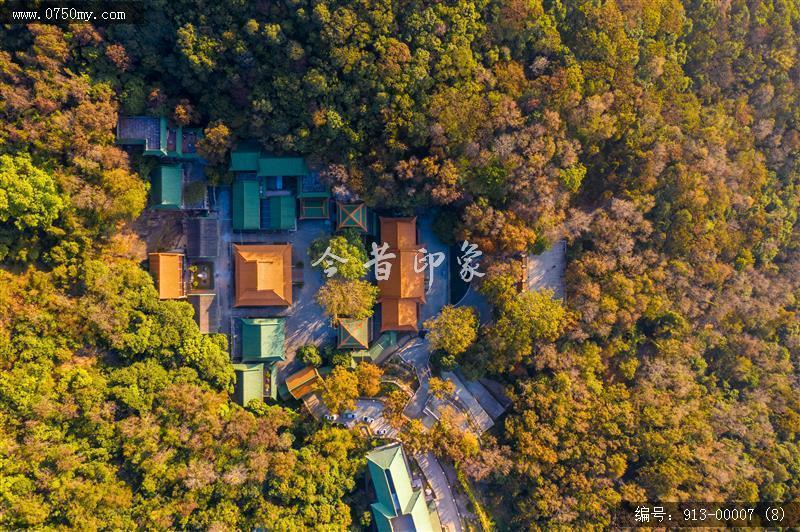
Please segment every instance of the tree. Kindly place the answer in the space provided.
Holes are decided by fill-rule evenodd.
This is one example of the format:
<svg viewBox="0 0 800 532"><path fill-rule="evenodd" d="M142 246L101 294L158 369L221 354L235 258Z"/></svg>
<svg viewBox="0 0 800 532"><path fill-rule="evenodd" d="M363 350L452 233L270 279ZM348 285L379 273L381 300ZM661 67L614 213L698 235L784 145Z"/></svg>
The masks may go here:
<svg viewBox="0 0 800 532"><path fill-rule="evenodd" d="M439 399L444 399L454 394L456 389L454 383L449 380L444 380L437 377L431 377L429 380L429 392L435 397Z"/></svg>
<svg viewBox="0 0 800 532"><path fill-rule="evenodd" d="M383 369L376 365L368 362L362 362L356 366L356 373L358 380L358 384L359 390L362 396L371 397L375 396L379 393L381 384L381 378L383 374Z"/></svg>
<svg viewBox="0 0 800 532"><path fill-rule="evenodd" d="M322 358L320 355L318 347L313 344L306 344L298 349L297 356L303 364L318 367L322 364Z"/></svg>
<svg viewBox="0 0 800 532"><path fill-rule="evenodd" d="M223 163L232 145L232 136L230 130L221 120L210 124L205 128L203 138L197 141L196 146L197 152L203 157L213 164L219 164Z"/></svg>
<svg viewBox="0 0 800 532"><path fill-rule="evenodd" d="M322 271L329 267L325 262L330 261L336 269L336 276L345 279L354 280L362 277L367 273L364 264L368 261L367 254L360 236L355 231L348 231L343 235L334 236L329 239L321 239L313 241L309 249L309 253L312 263L316 263L325 254L326 250L331 254L343 260L344 262L331 258L324 258L316 267Z"/></svg>
<svg viewBox="0 0 800 532"><path fill-rule="evenodd" d="M424 327L430 330L427 337L432 350L442 350L446 353L453 356L460 354L467 350L477 337L478 320L475 310L471 307L455 307L447 304L436 317L428 320L424 323Z"/></svg>
<svg viewBox="0 0 800 532"><path fill-rule="evenodd" d="M35 259L38 253L37 240L49 232L66 204L65 200L58 193L56 182L52 175L34 166L28 154L0 156L0 221L4 225L0 230L0 261L9 258L25 261L29 258Z"/></svg>
<svg viewBox="0 0 800 532"><path fill-rule="evenodd" d="M378 293L378 288L365 280L348 280L332 278L328 280L320 289L316 295L316 300L323 308L325 312L335 322L341 317L355 318L359 319L371 317Z"/></svg>
<svg viewBox="0 0 800 532"><path fill-rule="evenodd" d="M394 389L384 399L384 408L383 413L384 417L391 426L398 429L403 426L406 419L403 414L404 410L410 399L409 395L403 389Z"/></svg>
<svg viewBox="0 0 800 532"><path fill-rule="evenodd" d="M336 366L325 380L324 387L322 394L322 401L331 413L340 414L346 410L351 410L355 408L355 401L359 394L359 381L357 376L354 372L347 368L342 366Z"/></svg>

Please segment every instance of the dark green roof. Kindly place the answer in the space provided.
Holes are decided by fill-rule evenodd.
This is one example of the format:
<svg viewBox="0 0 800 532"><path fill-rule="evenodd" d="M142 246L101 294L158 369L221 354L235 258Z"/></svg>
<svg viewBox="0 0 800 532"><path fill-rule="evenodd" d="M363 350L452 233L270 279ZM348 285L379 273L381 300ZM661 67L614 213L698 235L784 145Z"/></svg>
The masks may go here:
<svg viewBox="0 0 800 532"><path fill-rule="evenodd" d="M329 219L328 202L330 201L326 198L306 198L301 200L300 210L301 208L300 218L311 219Z"/></svg>
<svg viewBox="0 0 800 532"><path fill-rule="evenodd" d="M263 399L264 383L264 364L234 364L233 367L235 374L235 382L233 398L240 406L245 406L253 399Z"/></svg>
<svg viewBox="0 0 800 532"><path fill-rule="evenodd" d="M404 453L401 444L396 443L375 449L367 454L367 462L370 475L378 500L371 505L376 521L376 525L379 531L390 531L398 528L411 527L416 531L432 530L429 514L420 490L414 490L411 484L410 474Z"/></svg>
<svg viewBox="0 0 800 532"><path fill-rule="evenodd" d="M294 196L288 195L280 195L278 196L270 196L268 200L269 218L265 221L268 225L263 229L280 230L291 230L296 228L296 201Z"/></svg>
<svg viewBox="0 0 800 532"><path fill-rule="evenodd" d="M233 226L233 230L256 230L260 228L260 209L259 186L258 181L250 180L237 180L233 186L233 206L232 204Z"/></svg>
<svg viewBox="0 0 800 532"><path fill-rule="evenodd" d="M308 174L308 169L304 159L299 157L260 157L258 160L258 176L303 176Z"/></svg>
<svg viewBox="0 0 800 532"><path fill-rule="evenodd" d="M386 331L377 339L379 340L373 342L369 349L354 351L352 354L353 360L362 361L366 360L375 362L383 350L391 346L396 345L397 341L397 333L394 331Z"/></svg>
<svg viewBox="0 0 800 532"><path fill-rule="evenodd" d="M270 362L285 360L285 320L281 318L264 318L262 319L242 319L242 361L247 362Z"/></svg>
<svg viewBox="0 0 800 532"><path fill-rule="evenodd" d="M152 178L152 204L154 208L161 209L180 209L182 205L182 191L183 183L181 165L160 165L153 171Z"/></svg>
<svg viewBox="0 0 800 532"><path fill-rule="evenodd" d="M244 142L236 146L231 153L231 161L230 170L234 172L257 172L259 165L258 161L260 153L260 149L257 143L251 142Z"/></svg>
<svg viewBox="0 0 800 532"><path fill-rule="evenodd" d="M339 340L337 346L341 348L364 349L369 348L369 322L367 318L359 319L344 318L339 320L338 333Z"/></svg>
<svg viewBox="0 0 800 532"><path fill-rule="evenodd" d="M362 203L354 204L337 203L337 229L354 228L368 232L368 214L366 205Z"/></svg>

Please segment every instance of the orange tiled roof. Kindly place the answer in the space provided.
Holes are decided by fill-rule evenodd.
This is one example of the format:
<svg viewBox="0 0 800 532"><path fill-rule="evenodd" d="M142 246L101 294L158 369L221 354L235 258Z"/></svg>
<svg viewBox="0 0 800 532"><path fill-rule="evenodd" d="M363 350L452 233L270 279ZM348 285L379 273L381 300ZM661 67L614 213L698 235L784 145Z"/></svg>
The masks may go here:
<svg viewBox="0 0 800 532"><path fill-rule="evenodd" d="M380 301L389 298L407 298L419 303L425 303L424 272L415 272L414 263L417 251L406 251L390 248L390 251L396 255L395 259L390 259L391 269L388 279L378 281L380 292Z"/></svg>
<svg viewBox="0 0 800 532"><path fill-rule="evenodd" d="M378 282L380 293L379 301L381 305L381 331L416 331L418 319L418 304L425 303L424 272L415 272L415 257L420 246L416 236L416 218L388 218L380 217L381 240L389 244L389 252L396 254L395 258L390 260L392 266L388 280Z"/></svg>
<svg viewBox="0 0 800 532"><path fill-rule="evenodd" d="M381 302L381 332L392 331L405 331L416 332L418 329L418 304L414 301L408 299L396 298L390 298Z"/></svg>
<svg viewBox="0 0 800 532"><path fill-rule="evenodd" d="M416 250L418 245L416 235L416 217L404 218L392 218L380 217L380 232L382 241L388 243L390 249L409 250Z"/></svg>
<svg viewBox="0 0 800 532"><path fill-rule="evenodd" d="M150 271L154 278L159 294L159 299L175 299L185 297L183 262L183 254L177 253L150 253L148 256L149 259Z"/></svg>
<svg viewBox="0 0 800 532"><path fill-rule="evenodd" d="M300 399L305 395L317 389L320 380L320 376L316 369L312 366L308 366L287 377L285 383L290 394L296 399Z"/></svg>
<svg viewBox="0 0 800 532"><path fill-rule="evenodd" d="M235 277L235 306L288 306L292 304L292 278L291 245L234 245Z"/></svg>

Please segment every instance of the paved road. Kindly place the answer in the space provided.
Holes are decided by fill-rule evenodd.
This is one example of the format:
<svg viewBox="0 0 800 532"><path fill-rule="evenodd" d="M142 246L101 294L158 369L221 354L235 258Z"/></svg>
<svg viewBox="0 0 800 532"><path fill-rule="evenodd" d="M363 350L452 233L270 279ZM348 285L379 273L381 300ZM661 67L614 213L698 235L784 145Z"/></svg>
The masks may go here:
<svg viewBox="0 0 800 532"><path fill-rule="evenodd" d="M440 241L433 232L433 215L429 213L418 217L418 225L420 233L420 241L428 253L444 253L445 258L443 262L433 270L433 276L430 288L426 287L426 302L421 306L420 319L421 323L437 315L440 311L449 301L449 247Z"/></svg>
<svg viewBox="0 0 800 532"><path fill-rule="evenodd" d="M479 293L473 283L465 295L455 306L462 307L470 306L476 309L480 324L484 325L488 324L492 316L491 311L491 307L485 297Z"/></svg>
<svg viewBox="0 0 800 532"><path fill-rule="evenodd" d="M431 374L428 362L430 356L428 342L424 338L415 337L409 342L398 349L397 354L401 357L403 361L413 366L420 385L404 410L405 415L411 418L417 418L421 416L428 398L429 390L429 381Z"/></svg>
<svg viewBox="0 0 800 532"><path fill-rule="evenodd" d="M233 272L230 247L233 233L231 207L232 209L231 191L230 187L217 187L214 191L216 198L216 206L218 210L220 238L220 244L217 257L214 262L215 270L215 288L219 305L220 317L220 332L230 335L232 334L231 327L230 311L232 303L233 285ZM233 354L233 346L231 342L231 351Z"/></svg>
<svg viewBox="0 0 800 532"><path fill-rule="evenodd" d="M390 425L383 416L384 405L383 402L375 399L357 399L355 409L344 413L336 419L335 423L343 425L350 430L355 429L359 426L364 426L368 427L372 435L392 439L397 437L397 430ZM313 394L304 401L314 417L321 418L329 413L317 394ZM372 419L372 421L366 421L365 419ZM381 434L384 429L385 433Z"/></svg>
<svg viewBox="0 0 800 532"><path fill-rule="evenodd" d="M428 452L414 456L436 497L435 501L441 524L444 529L450 532L462 532L461 521L450 484L441 465L432 453Z"/></svg>

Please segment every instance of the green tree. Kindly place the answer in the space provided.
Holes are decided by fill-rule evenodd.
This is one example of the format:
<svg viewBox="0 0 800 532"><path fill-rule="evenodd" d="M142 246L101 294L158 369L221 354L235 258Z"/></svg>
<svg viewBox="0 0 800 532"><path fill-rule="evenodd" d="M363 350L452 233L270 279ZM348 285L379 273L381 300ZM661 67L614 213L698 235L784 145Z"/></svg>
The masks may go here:
<svg viewBox="0 0 800 532"><path fill-rule="evenodd" d="M367 254L360 236L354 232L350 231L342 235L334 236L329 239L320 239L313 242L308 250L312 263L317 262L327 251L344 262L328 257L317 264L317 268L323 271L328 268L327 261L331 261L333 266L337 269L336 274L339 278L354 280L362 277L367 273L364 264L368 261Z"/></svg>
<svg viewBox="0 0 800 532"><path fill-rule="evenodd" d="M318 367L322 364L322 358L316 345L312 344L306 344L298 349L297 356L303 364Z"/></svg>
<svg viewBox="0 0 800 532"><path fill-rule="evenodd" d="M66 205L65 201L58 192L56 182L51 174L34 166L28 153L14 156L8 155L0 155L0 221L4 225L0 229L0 261L9 258L24 261L37 258L39 251L38 240L52 231L55 222Z"/></svg>

